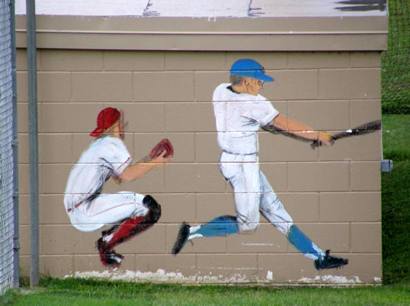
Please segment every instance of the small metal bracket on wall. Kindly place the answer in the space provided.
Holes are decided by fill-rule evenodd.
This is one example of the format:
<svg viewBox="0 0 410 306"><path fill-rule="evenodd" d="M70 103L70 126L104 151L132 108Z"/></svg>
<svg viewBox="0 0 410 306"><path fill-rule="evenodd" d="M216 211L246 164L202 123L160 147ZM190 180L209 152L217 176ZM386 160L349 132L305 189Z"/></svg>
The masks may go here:
<svg viewBox="0 0 410 306"><path fill-rule="evenodd" d="M391 172L393 169L393 160L386 159L382 159L384 160L381 160L381 172Z"/></svg>

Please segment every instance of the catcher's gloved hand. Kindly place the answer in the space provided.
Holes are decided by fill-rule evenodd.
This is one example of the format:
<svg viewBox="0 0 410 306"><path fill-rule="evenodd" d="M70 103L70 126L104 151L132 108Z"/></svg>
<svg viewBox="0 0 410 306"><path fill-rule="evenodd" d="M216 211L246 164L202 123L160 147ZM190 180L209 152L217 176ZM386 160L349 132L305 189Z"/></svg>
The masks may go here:
<svg viewBox="0 0 410 306"><path fill-rule="evenodd" d="M162 156L166 158L168 157L172 157L174 153L174 149L169 139L165 138L166 139L162 139L157 145L155 145L149 154L149 157L152 159L156 158L163 154L164 151L166 153Z"/></svg>

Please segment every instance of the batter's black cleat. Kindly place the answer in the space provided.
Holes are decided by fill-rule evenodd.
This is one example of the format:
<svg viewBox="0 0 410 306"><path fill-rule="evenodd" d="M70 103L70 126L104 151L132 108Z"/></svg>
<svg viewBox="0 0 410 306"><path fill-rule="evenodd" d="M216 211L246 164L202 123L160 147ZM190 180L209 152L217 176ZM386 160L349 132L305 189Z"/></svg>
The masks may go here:
<svg viewBox="0 0 410 306"><path fill-rule="evenodd" d="M181 250L184 246L188 240L188 239L190 232L190 225L186 224L188 223L183 222L180 227L177 238L172 249L172 254L177 255Z"/></svg>
<svg viewBox="0 0 410 306"><path fill-rule="evenodd" d="M118 268L121 264L124 257L120 254L117 253L113 250L109 250L107 246L107 243L101 238L97 240L97 248L99 252L100 258L101 263L105 266L111 268Z"/></svg>
<svg viewBox="0 0 410 306"><path fill-rule="evenodd" d="M315 260L314 263L316 270L326 269L339 268L343 266L348 264L348 259L341 258L333 256L330 255L330 250L326 250L325 256Z"/></svg>

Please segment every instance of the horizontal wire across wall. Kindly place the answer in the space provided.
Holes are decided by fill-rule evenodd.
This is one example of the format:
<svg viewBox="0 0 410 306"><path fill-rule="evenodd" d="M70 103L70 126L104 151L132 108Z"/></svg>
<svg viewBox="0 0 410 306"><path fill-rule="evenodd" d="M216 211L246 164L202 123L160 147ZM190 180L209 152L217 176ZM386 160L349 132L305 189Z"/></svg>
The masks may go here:
<svg viewBox="0 0 410 306"><path fill-rule="evenodd" d="M13 89L12 53L11 20L10 4L11 0L0 0L0 294L3 294L5 290L13 286L14 278L14 258L13 254L14 246L14 209L13 194L14 190L13 181Z"/></svg>

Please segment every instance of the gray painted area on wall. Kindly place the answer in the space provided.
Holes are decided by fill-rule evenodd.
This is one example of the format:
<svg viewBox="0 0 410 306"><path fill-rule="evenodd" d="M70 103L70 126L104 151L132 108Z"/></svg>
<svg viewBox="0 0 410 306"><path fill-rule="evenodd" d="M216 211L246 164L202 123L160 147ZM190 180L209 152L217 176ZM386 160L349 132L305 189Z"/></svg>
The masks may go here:
<svg viewBox="0 0 410 306"><path fill-rule="evenodd" d="M90 16L135 16L142 17L146 16L175 17L207 17L211 18L222 17L303 17L356 16L386 16L386 0L348 0L344 1L326 0L307 0L303 1L297 0L203 0L130 0L63 0L59 1L51 0L36 0L37 15L67 15ZM25 0L16 0L16 14L25 15Z"/></svg>

